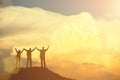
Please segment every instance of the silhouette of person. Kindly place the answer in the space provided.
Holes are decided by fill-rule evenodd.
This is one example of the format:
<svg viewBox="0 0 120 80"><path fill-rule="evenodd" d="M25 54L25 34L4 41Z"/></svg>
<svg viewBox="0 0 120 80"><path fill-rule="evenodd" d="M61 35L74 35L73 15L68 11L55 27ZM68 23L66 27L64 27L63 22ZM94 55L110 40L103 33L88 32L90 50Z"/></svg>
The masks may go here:
<svg viewBox="0 0 120 80"><path fill-rule="evenodd" d="M45 54L45 52L49 49L49 45L47 49L46 48L45 50L43 45L42 49L39 49L36 47L39 52L40 50L40 55L41 63L41 67L46 67Z"/></svg>
<svg viewBox="0 0 120 80"><path fill-rule="evenodd" d="M25 50L17 50L15 47L16 54L17 52L16 59L16 68L21 66L20 62L21 60L21 53Z"/></svg>
<svg viewBox="0 0 120 80"><path fill-rule="evenodd" d="M33 49L29 48L28 50L24 48L24 49L27 53L27 62L26 66L27 64L27 68L29 64L31 68L32 66L32 56L31 58L32 54L31 54L35 49L36 48Z"/></svg>

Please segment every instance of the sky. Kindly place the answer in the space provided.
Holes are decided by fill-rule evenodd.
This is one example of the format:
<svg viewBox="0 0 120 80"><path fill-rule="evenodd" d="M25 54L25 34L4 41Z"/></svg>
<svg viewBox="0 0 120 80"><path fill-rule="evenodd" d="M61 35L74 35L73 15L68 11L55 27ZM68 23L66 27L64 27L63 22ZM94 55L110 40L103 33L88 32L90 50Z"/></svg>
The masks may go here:
<svg viewBox="0 0 120 80"><path fill-rule="evenodd" d="M119 13L120 15L120 9L119 5L120 1L118 0L1 0L1 3L5 5L9 4L10 5L18 6L31 7L39 7L44 9L47 10L55 12L66 15L71 15L78 14L82 12L87 12L91 13L94 17L101 18L101 17L109 19L120 18Z"/></svg>
<svg viewBox="0 0 120 80"><path fill-rule="evenodd" d="M42 0L28 0L0 0L1 7L0 8L0 46L0 66L0 75L3 75L11 71L15 68L15 57L16 53L14 48L20 49L25 48L32 48L36 47L40 48L44 45L46 49L49 44L50 48L46 53L46 59L48 68L64 76L77 79L78 80L120 80L119 66L120 68L120 49L119 51L120 44L119 39L120 41L120 19L119 10L120 8L118 4L119 0L105 0L107 1L99 0L46 0L42 1ZM33 62L33 66L40 66L39 53L36 49L32 54ZM23 57L21 62L23 67L26 67L26 52L24 51L21 56Z"/></svg>

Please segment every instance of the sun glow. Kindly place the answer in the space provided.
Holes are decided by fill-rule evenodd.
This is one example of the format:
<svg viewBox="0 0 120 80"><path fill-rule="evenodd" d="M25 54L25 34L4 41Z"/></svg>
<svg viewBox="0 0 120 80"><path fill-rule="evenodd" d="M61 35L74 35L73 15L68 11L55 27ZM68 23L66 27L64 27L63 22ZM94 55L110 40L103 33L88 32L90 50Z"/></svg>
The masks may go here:
<svg viewBox="0 0 120 80"><path fill-rule="evenodd" d="M120 14L120 0L118 0L116 3L115 7L117 12L119 12Z"/></svg>
<svg viewBox="0 0 120 80"><path fill-rule="evenodd" d="M77 20L73 18L69 19L72 20L72 23L68 23L68 21L64 21L67 23L65 23L62 25L61 25L62 27L57 29L53 34L53 35L52 39L54 43L54 45L58 52L64 51L62 52L67 51L74 50L79 48L86 47L97 48L95 49L101 48L101 42L98 37L99 33L98 30L97 30L95 25L96 25L93 19L89 14L84 13L78 16L80 20L79 19L77 23L76 21ZM62 50L61 48L62 45ZM88 19L85 19L86 18Z"/></svg>
<svg viewBox="0 0 120 80"><path fill-rule="evenodd" d="M120 0L115 0L117 1L113 2L113 5L111 11L112 15L116 18L120 18Z"/></svg>

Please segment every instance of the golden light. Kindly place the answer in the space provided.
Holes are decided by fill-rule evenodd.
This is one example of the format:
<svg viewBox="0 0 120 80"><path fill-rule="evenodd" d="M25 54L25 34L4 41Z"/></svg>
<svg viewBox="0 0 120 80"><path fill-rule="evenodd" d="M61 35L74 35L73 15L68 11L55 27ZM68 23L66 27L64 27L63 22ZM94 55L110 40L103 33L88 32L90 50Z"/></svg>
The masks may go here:
<svg viewBox="0 0 120 80"><path fill-rule="evenodd" d="M115 7L117 12L120 13L120 0L119 0L116 2L116 6Z"/></svg>
<svg viewBox="0 0 120 80"><path fill-rule="evenodd" d="M120 0L115 0L113 3L111 11L112 15L116 18L120 17Z"/></svg>
<svg viewBox="0 0 120 80"><path fill-rule="evenodd" d="M59 28L58 29L58 30L53 33L52 41L53 39L55 50L56 48L58 52L67 52L77 49L84 47L89 47L96 48L96 49L101 47L101 44L99 38L98 40L98 35L99 33L96 28L94 21L90 14L84 13L83 13L78 16L71 17L70 20L72 20L72 23L67 20L61 25L63 27ZM78 19L78 21L75 20L77 19L73 17L77 17ZM62 50L61 48L62 46Z"/></svg>

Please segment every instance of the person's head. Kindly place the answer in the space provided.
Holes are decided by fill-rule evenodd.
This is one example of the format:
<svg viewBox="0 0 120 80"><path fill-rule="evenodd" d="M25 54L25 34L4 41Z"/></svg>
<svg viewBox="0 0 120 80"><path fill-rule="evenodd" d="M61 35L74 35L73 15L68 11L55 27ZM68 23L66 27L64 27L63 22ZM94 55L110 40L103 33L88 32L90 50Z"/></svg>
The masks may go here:
<svg viewBox="0 0 120 80"><path fill-rule="evenodd" d="M31 48L28 49L31 50Z"/></svg>
<svg viewBox="0 0 120 80"><path fill-rule="evenodd" d="M21 52L19 49L18 52Z"/></svg>
<svg viewBox="0 0 120 80"><path fill-rule="evenodd" d="M41 48L44 49L44 46Z"/></svg>

